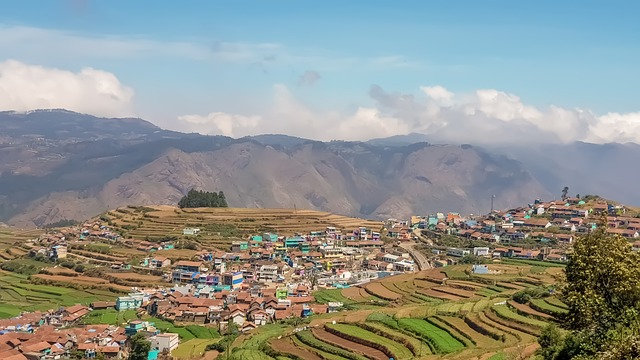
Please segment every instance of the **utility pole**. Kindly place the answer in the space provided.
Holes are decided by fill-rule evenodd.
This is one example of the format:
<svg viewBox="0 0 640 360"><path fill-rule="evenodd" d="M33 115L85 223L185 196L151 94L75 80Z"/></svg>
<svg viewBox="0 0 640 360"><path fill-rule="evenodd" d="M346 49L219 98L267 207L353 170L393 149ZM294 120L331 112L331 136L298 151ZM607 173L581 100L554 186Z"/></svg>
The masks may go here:
<svg viewBox="0 0 640 360"><path fill-rule="evenodd" d="M491 214L493 213L494 209L494 200L496 196L494 193L492 196L491 194Z"/></svg>

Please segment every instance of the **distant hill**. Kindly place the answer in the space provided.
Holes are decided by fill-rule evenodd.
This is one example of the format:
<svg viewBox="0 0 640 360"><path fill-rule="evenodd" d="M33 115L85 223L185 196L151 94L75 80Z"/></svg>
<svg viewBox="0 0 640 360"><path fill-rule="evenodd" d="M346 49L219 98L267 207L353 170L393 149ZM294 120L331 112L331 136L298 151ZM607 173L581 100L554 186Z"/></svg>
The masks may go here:
<svg viewBox="0 0 640 360"><path fill-rule="evenodd" d="M423 142L428 143L430 142L430 138L426 135L417 133L411 133L406 135L397 135L389 137L383 138L378 138L367 141L368 144L378 146L400 146Z"/></svg>
<svg viewBox="0 0 640 360"><path fill-rule="evenodd" d="M211 191L223 191L230 207L308 208L353 216L381 219L435 211L486 212L490 206L490 194L497 194L496 206L505 207L527 203L533 198L550 196L549 191L517 161L474 147L466 146L417 144L399 145L339 141L326 143L278 135L268 135L239 139L165 131L142 119L105 119L64 111L53 111L22 113L0 113L0 221L23 226L38 226L64 219L81 220L109 209L129 205L166 204L173 205L192 188Z"/></svg>
<svg viewBox="0 0 640 360"><path fill-rule="evenodd" d="M287 148L303 144L312 140L287 135L273 134L264 134L262 135L252 136L244 138L254 140L259 143L263 145L272 146L283 148Z"/></svg>

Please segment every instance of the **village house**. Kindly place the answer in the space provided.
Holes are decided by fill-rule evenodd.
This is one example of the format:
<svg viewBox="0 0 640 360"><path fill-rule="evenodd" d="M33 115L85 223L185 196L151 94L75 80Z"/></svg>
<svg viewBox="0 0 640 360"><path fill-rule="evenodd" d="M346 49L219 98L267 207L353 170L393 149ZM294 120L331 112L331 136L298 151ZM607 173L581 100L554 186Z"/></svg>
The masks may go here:
<svg viewBox="0 0 640 360"><path fill-rule="evenodd" d="M153 336L149 339L151 342L151 347L157 349L160 353L165 351L170 354L174 350L179 346L179 335L175 333L161 333Z"/></svg>
<svg viewBox="0 0 640 360"><path fill-rule="evenodd" d="M61 245L56 245L51 247L50 255L49 256L52 260L56 261L61 259L65 259L67 256L67 246Z"/></svg>
<svg viewBox="0 0 640 360"><path fill-rule="evenodd" d="M62 321L64 326L68 326L76 322L88 314L89 314L90 310L88 307L78 304L62 309L62 316L63 314Z"/></svg>
<svg viewBox="0 0 640 360"><path fill-rule="evenodd" d="M149 262L149 267L152 268L162 268L169 267L171 264L171 260L162 256L154 256Z"/></svg>

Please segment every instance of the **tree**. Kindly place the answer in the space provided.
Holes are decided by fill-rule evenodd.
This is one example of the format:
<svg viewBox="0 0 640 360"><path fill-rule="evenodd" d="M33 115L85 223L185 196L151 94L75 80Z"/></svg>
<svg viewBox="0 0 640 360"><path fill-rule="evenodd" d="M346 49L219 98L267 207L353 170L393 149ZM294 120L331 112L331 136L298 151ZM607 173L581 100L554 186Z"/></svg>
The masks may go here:
<svg viewBox="0 0 640 360"><path fill-rule="evenodd" d="M565 186L562 191L562 200L566 200L568 196L569 187Z"/></svg>
<svg viewBox="0 0 640 360"><path fill-rule="evenodd" d="M606 223L599 225L595 231L580 238L574 243L574 251L565 270L566 276L566 281L562 286L562 299L570 307L566 320L567 327L572 330L590 329L603 333L613 328L627 317L627 312L632 309L640 309L640 258L637 253L632 251L630 244L627 240L617 235L610 235L606 233Z"/></svg>
<svg viewBox="0 0 640 360"><path fill-rule="evenodd" d="M149 351L151 350L151 343L142 333L138 333L129 338L130 344L130 350L128 360L147 360Z"/></svg>
<svg viewBox="0 0 640 360"><path fill-rule="evenodd" d="M469 254L462 257L459 262L461 264L483 264L487 262L485 258L471 254Z"/></svg>
<svg viewBox="0 0 640 360"><path fill-rule="evenodd" d="M640 341L640 255L632 250L629 242L620 236L608 234L606 230L606 219L604 217L596 230L577 239L565 271L565 279L560 285L560 298L567 304L569 311L562 319L562 326L570 331L565 337L561 346L557 345L559 340L556 332L552 329L546 330L539 339L542 348L553 346L553 350L541 350L544 360L585 359L631 359L638 350Z"/></svg>
<svg viewBox="0 0 640 360"><path fill-rule="evenodd" d="M563 332L555 325L551 324L543 329L538 339L540 346L540 353L544 359L557 359L559 354L562 350L564 346L564 341L565 341Z"/></svg>
<svg viewBox="0 0 640 360"><path fill-rule="evenodd" d="M224 191L219 191L218 194L218 203L219 207L228 207L228 205L226 201L226 198L223 192Z"/></svg>
<svg viewBox="0 0 640 360"><path fill-rule="evenodd" d="M228 207L228 205L224 194L221 190L218 193L214 192L208 192L192 189L177 203L180 208L210 207Z"/></svg>

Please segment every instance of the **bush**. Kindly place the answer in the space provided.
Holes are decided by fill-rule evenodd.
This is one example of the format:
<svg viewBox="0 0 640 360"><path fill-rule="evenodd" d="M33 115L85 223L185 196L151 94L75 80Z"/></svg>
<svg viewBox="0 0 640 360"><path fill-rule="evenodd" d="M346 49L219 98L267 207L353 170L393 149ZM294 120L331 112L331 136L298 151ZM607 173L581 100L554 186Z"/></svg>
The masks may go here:
<svg viewBox="0 0 640 360"><path fill-rule="evenodd" d="M74 269L76 272L83 273L85 270L85 265L81 264L77 264L79 265L76 265Z"/></svg>
<svg viewBox="0 0 640 360"><path fill-rule="evenodd" d="M515 293L512 297L513 300L521 304L526 304L532 299L536 298L541 298L546 297L550 295L549 289L541 287L533 287L531 288L527 288Z"/></svg>
<svg viewBox="0 0 640 360"><path fill-rule="evenodd" d="M530 301L531 297L532 296L528 293L524 291L521 291L516 293L512 296L513 300L521 304L526 304Z"/></svg>
<svg viewBox="0 0 640 360"><path fill-rule="evenodd" d="M70 269L72 269L77 265L74 262L70 261L64 261L60 263L60 266Z"/></svg>
<svg viewBox="0 0 640 360"><path fill-rule="evenodd" d="M0 269L25 275L33 275L39 273L41 268L36 266L32 264L25 264L19 261L15 260L6 261L0 264Z"/></svg>

